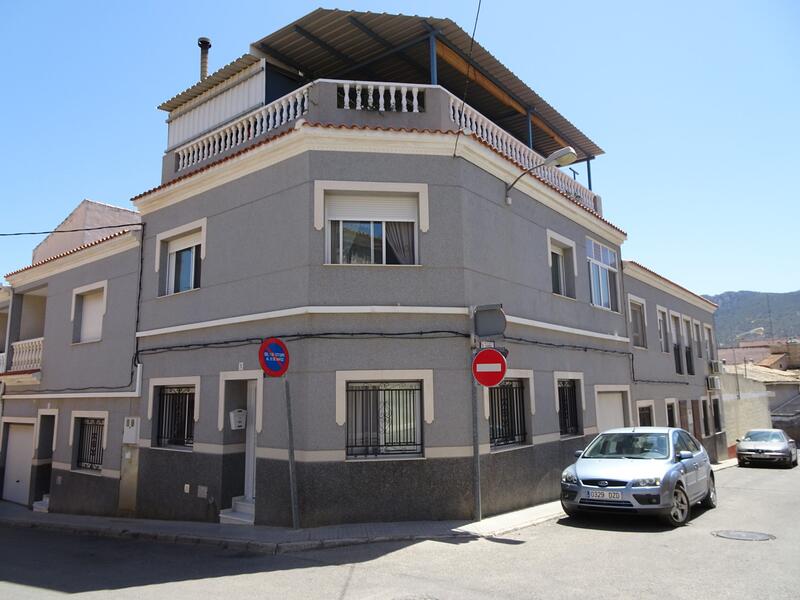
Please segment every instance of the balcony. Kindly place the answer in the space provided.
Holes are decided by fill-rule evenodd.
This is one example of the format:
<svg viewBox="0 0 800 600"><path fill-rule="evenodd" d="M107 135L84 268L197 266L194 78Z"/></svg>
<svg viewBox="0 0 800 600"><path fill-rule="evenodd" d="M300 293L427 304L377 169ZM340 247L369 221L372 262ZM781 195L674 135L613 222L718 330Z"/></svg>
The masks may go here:
<svg viewBox="0 0 800 600"><path fill-rule="evenodd" d="M525 170L544 162L543 157L507 131L441 86L410 83L319 79L223 124L209 124L210 130L167 150L164 161L163 180L168 181L196 170L212 162L229 156L247 147L290 130L301 117L313 122L349 126L372 126L385 128L450 131L463 131L474 136ZM602 213L599 196L557 168L547 167L535 171L535 176L591 210Z"/></svg>
<svg viewBox="0 0 800 600"><path fill-rule="evenodd" d="M0 364L4 369L0 374L0 379L8 385L31 385L39 383L42 359L43 337L18 341L11 344L11 364L7 365L7 353L0 354Z"/></svg>

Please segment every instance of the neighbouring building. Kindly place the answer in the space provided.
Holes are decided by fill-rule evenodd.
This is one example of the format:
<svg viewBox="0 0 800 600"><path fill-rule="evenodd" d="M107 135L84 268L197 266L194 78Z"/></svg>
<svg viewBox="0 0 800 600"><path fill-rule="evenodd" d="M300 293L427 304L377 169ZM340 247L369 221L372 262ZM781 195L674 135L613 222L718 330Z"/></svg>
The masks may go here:
<svg viewBox="0 0 800 600"><path fill-rule="evenodd" d="M503 384L483 391L479 439L484 514L494 514L558 498L561 471L599 430L622 425L679 425L691 430L715 458L727 450L712 316L717 306L638 264L621 260L626 233L603 217L601 197L557 168L543 165L544 157L569 144L588 167L603 150L478 44L450 20L320 9L252 44L247 53L159 106L167 113L168 137L160 185L133 198L138 220L7 275L11 288L0 297L0 313L7 317L2 426L3 497L46 510L279 525L291 524L286 407L282 382L264 378L257 361L258 343L268 336L282 337L288 343L301 525L306 526L358 521L469 518L473 507L470 306L502 303L508 319L509 372ZM468 103L458 97L471 79ZM240 428L233 411L247 414Z"/></svg>
<svg viewBox="0 0 800 600"><path fill-rule="evenodd" d="M727 454L729 458L736 458L736 441L744 437L745 433L751 429L772 428L772 416L770 408L770 399L773 395L763 382L746 378L740 368L738 373L726 366L724 373L720 374L723 402L724 426L728 442Z"/></svg>

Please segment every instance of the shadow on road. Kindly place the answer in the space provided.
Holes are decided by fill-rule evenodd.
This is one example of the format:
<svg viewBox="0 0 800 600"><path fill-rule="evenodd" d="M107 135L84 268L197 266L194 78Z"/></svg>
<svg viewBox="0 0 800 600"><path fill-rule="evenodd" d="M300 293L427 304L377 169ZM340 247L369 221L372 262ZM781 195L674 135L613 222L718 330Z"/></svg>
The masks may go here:
<svg viewBox="0 0 800 600"><path fill-rule="evenodd" d="M562 526L580 529L591 529L622 532L660 533L670 532L674 529L656 517L649 515L622 514L598 512L577 515L572 517L564 517L558 520L557 524ZM708 510L699 505L694 505L692 509L690 518L686 525L690 525Z"/></svg>

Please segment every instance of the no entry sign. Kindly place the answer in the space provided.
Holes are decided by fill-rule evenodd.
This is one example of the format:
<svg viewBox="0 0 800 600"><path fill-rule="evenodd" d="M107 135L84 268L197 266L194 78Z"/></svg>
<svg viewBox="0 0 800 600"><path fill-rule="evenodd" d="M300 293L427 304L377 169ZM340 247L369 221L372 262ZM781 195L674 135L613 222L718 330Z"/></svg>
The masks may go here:
<svg viewBox="0 0 800 600"><path fill-rule="evenodd" d="M505 356L498 350L491 348L487 348L481 350L475 354L472 363L472 372L475 379L481 386L492 387L498 385L504 378L506 373L507 367Z"/></svg>
<svg viewBox="0 0 800 600"><path fill-rule="evenodd" d="M280 377L288 370L289 364L289 355L288 350L284 342L278 338L268 338L263 341L260 346L258 355L260 366L267 376L274 377Z"/></svg>

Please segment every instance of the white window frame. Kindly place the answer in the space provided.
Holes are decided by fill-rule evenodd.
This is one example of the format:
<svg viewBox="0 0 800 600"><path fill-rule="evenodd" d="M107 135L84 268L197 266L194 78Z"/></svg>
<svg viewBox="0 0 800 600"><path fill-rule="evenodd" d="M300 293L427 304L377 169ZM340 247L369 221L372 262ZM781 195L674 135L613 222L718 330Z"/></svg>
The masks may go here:
<svg viewBox="0 0 800 600"><path fill-rule="evenodd" d="M703 326L705 345L706 350L707 354L707 360L714 360L715 355L715 351L713 333L713 329L711 325L704 323Z"/></svg>
<svg viewBox="0 0 800 600"><path fill-rule="evenodd" d="M409 220L397 219L390 221L382 221L365 218L359 222L368 222L371 224L370 231L370 248L372 252L372 262L368 263L345 263L341 262L343 233L341 224L349 221L338 219L326 220L325 236L326 244L325 265L354 267L373 266L406 267L419 265L419 240L418 229L416 220ZM394 264L386 263L386 222L405 223L414 223L414 262L410 264ZM380 223L382 231L382 245L381 252L383 262L374 262L374 223ZM338 246L339 258L339 262L332 262L331 249L331 244L332 224L334 222L340 223L339 230L339 242Z"/></svg>
<svg viewBox="0 0 800 600"><path fill-rule="evenodd" d="M393 267L414 266L420 264L419 241L419 232L426 233L429 229L429 208L428 185L423 183L379 182L356 181L314 180L314 228L318 231L325 231L325 265L332 265L330 254L330 227L326 217L325 202L326 192L342 192L379 194L409 194L417 196L417 214L415 232L415 265L387 265ZM347 264L343 266L375 266L373 265L353 265ZM363 220L375 221L375 219L368 219Z"/></svg>
<svg viewBox="0 0 800 600"><path fill-rule="evenodd" d="M636 345L633 339L633 335L630 336L631 342L634 348L644 349L648 349L647 322L647 308L646 300L635 295L628 293L627 296L629 322L633 324L633 317L632 304L637 304L641 307L643 323L642 324L642 337L643 345Z"/></svg>
<svg viewBox="0 0 800 600"><path fill-rule="evenodd" d="M200 409L201 399L200 392L201 376L186 376L184 377L175 377L151 378L148 383L147 412L147 417L148 421L152 421L154 402L154 397L157 388L166 387L188 387L193 386L195 390L194 412L193 417L195 422L198 422L200 417Z"/></svg>
<svg viewBox="0 0 800 600"><path fill-rule="evenodd" d="M702 324L699 320L693 319L692 323L693 329L693 339L694 345L693 350L696 359L700 359L704 358L703 349L703 331Z"/></svg>
<svg viewBox="0 0 800 600"><path fill-rule="evenodd" d="M595 259L593 255L591 256L586 253L587 261L589 265L589 278L590 304L596 308L613 312L620 313L620 295L619 290L621 275L620 276L621 268L620 257L619 252L608 245L598 241L591 237L587 236L586 239L614 253L616 257L617 268L615 268ZM602 298L600 298L600 304L595 303L593 288L593 279L591 275L591 264L597 265L601 272L601 277L603 269L610 272L614 272L616 276L614 295L617 299L617 308L612 307L612 295L609 296L609 307L602 306ZM609 278L608 288L611 295L611 283ZM600 291L602 292L602 285Z"/></svg>
<svg viewBox="0 0 800 600"><path fill-rule="evenodd" d="M100 329L100 337L86 340L80 339L80 331L76 337L74 328L72 340L74 344L81 343L85 343L101 341L105 315L107 310L107 294L108 280L103 280L75 288L72 291L71 309L70 316L70 320L74 325L76 314L76 309L79 297L102 289L102 307ZM79 341L74 341L77 336Z"/></svg>
<svg viewBox="0 0 800 600"><path fill-rule="evenodd" d="M546 232L548 247L547 258L548 262L548 266L552 271L552 253L555 253L561 257L561 293L553 292L555 294L563 297L575 299L577 295L575 291L578 274L576 243L570 239L547 228ZM566 274L565 270L567 267L566 262L565 251L571 251L572 255L573 271L573 295L568 295Z"/></svg>
<svg viewBox="0 0 800 600"><path fill-rule="evenodd" d="M523 369L507 369L504 379L520 379L525 381L525 387L524 391L525 401L529 409L528 411L530 427L527 433L525 444L529 444L533 443L533 420L536 410L535 403L534 380L534 374L533 370ZM483 393L482 392L485 419L488 421L491 416L490 389L482 385ZM519 447L519 445L508 447L510 448ZM505 449L501 448L497 451L502 451Z"/></svg>
<svg viewBox="0 0 800 600"><path fill-rule="evenodd" d="M635 404L636 404L636 420L637 426L642 426L639 417L639 409L642 407L650 407L653 422L653 426L659 426L657 422L655 406L655 400L637 400Z"/></svg>
<svg viewBox="0 0 800 600"><path fill-rule="evenodd" d="M580 418L580 425L582 432L574 435L560 436L560 428L558 432L560 437L578 437L598 432L596 427L585 427L586 405L586 398L584 386L584 376L583 372L575 372L553 371L553 384L556 415L560 414L560 407L558 391L558 384L559 380L577 380L578 382L580 397L580 407L581 411Z"/></svg>
<svg viewBox="0 0 800 600"><path fill-rule="evenodd" d="M217 427L221 433L224 429L224 421L225 385L227 381L255 380L256 384L256 396L255 400L256 404L255 425L256 433L261 433L263 425L263 402L264 374L262 370L257 369L255 370L229 371L224 371L219 373L219 385Z"/></svg>
<svg viewBox="0 0 800 600"><path fill-rule="evenodd" d="M661 314L664 318L664 323L663 340L661 337L662 332L659 329L659 337L660 351L667 354L671 354L671 344L672 344L670 332L670 324L669 311L665 308L659 305L656 306L657 312L657 319ZM666 351L664 348L665 344L667 347Z"/></svg>
<svg viewBox="0 0 800 600"><path fill-rule="evenodd" d="M174 256L176 252L191 247L200 246L200 261L206 258L206 240L207 218L203 218L160 233L156 235L155 269L156 273L160 272L162 247L168 254L167 267L164 282L164 295L174 295ZM193 257L191 270L192 278L192 287L188 291L194 289L195 262L197 259L196 252L192 252Z"/></svg>

